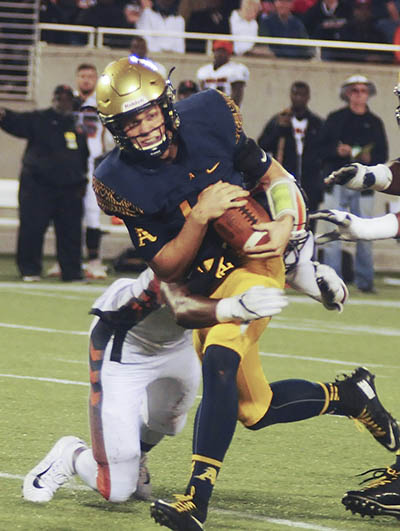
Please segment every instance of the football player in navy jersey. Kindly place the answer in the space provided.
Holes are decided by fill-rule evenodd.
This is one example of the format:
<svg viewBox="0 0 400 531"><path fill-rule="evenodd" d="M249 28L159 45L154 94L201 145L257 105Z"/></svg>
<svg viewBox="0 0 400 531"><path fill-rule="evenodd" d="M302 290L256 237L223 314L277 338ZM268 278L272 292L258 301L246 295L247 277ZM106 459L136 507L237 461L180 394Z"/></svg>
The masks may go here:
<svg viewBox="0 0 400 531"><path fill-rule="evenodd" d="M159 278L166 282L189 281L192 291L218 298L234 296L255 285L283 288L285 277L282 256L292 235L305 228L297 207L294 180L279 163L265 154L243 131L239 109L229 97L215 90L203 91L174 105L172 88L149 62L129 56L107 66L97 85L97 106L100 118L113 135L117 146L96 170L93 184L100 207L107 213L123 218L139 256L145 259ZM269 385L263 373L258 353L258 340L271 318L264 318L243 326L233 323L221 323L194 332L195 347L202 361L203 397L195 418L192 471L185 493L172 503L158 500L151 505L151 515L162 525L177 530L202 529L213 488L238 419L248 428L256 430L275 423L295 421L326 413L359 417L375 438L389 449L395 450L400 444L398 426L376 398L373 375L362 367L339 382L319 384L302 380L285 380ZM241 258L225 247L210 223L229 208L244 205L249 194L249 189L261 186L265 189L273 221L263 226L270 234L270 243L251 249ZM390 448L393 436L396 448Z"/></svg>

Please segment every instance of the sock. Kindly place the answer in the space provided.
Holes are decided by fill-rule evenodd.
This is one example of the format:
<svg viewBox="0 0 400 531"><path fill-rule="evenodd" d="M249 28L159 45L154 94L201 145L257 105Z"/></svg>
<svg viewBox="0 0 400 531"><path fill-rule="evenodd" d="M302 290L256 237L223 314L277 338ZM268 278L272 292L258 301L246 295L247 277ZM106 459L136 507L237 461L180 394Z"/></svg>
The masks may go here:
<svg viewBox="0 0 400 531"><path fill-rule="evenodd" d="M142 441L140 441L140 446L142 454L143 453L147 453L157 444L152 444L146 443Z"/></svg>
<svg viewBox="0 0 400 531"><path fill-rule="evenodd" d="M91 449L86 449L79 454L75 459L75 468L76 472L81 479L89 486L93 489L97 491L97 464L93 456L93 453Z"/></svg>
<svg viewBox="0 0 400 531"><path fill-rule="evenodd" d="M88 252L88 256L89 260L93 260L99 258L99 254L100 242L102 234L101 230L97 228L93 228L87 227L86 230L86 245Z"/></svg>
<svg viewBox="0 0 400 531"><path fill-rule="evenodd" d="M270 385L273 393L273 397L269 409L262 419L248 429L255 430L278 423L285 423L298 421L324 414L327 402L327 396L324 387L320 384L298 379L291 379L274 382Z"/></svg>
<svg viewBox="0 0 400 531"><path fill-rule="evenodd" d="M345 380L341 382L332 382L321 384L326 388L327 396L329 401L326 409L326 413L335 415L353 417L357 418L365 406L365 397L363 393L359 391L357 387L349 381Z"/></svg>
<svg viewBox="0 0 400 531"><path fill-rule="evenodd" d="M213 345L206 349L202 367L203 375L203 397L196 414L194 429L193 444L192 473L186 492L194 495L195 501L201 513L199 516L202 522L206 517L207 507L220 468L226 452L232 439L236 426L238 411L238 394L236 380L237 371L240 361L239 355L229 348Z"/></svg>

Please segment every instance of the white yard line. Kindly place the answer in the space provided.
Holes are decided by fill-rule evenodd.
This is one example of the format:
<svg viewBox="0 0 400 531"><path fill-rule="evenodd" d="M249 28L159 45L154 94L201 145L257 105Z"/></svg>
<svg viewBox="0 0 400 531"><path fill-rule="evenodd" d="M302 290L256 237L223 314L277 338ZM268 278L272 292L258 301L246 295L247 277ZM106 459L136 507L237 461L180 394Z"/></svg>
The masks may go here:
<svg viewBox="0 0 400 531"><path fill-rule="evenodd" d="M52 333L65 334L73 335L88 336L88 331L73 331L56 329L31 326L17 324L5 323L0 322L0 327L15 329L26 330L38 332Z"/></svg>
<svg viewBox="0 0 400 531"><path fill-rule="evenodd" d="M249 513L230 510L218 509L210 509L209 512L217 514L243 518L252 521L265 522L271 524L288 527L304 529L314 531L344 531L339 529L304 522L288 520L289 519L282 519L272 518L260 515L256 515ZM72 490L91 491L92 489L86 485L75 483L72 479L72 482L68 483L62 487ZM25 476L13 474L9 474L5 472L0 472L0 478L23 481Z"/></svg>
<svg viewBox="0 0 400 531"><path fill-rule="evenodd" d="M74 284L64 283L66 284L58 283L50 283L42 282L34 283L12 282L0 282L0 289L10 289L18 291L30 290L35 291L54 291L56 292L65 291L83 293L95 293L93 294L101 293L105 290L107 286L93 285L82 283Z"/></svg>
<svg viewBox="0 0 400 531"><path fill-rule="evenodd" d="M383 368L400 369L400 366L397 366L364 362L344 360L340 360L327 358L323 358L307 356L288 354L271 353L265 352L260 352L260 355L266 357L271 357L292 359L296 359L304 361L309 361L322 363L342 365L357 366L364 365L368 367Z"/></svg>
<svg viewBox="0 0 400 531"><path fill-rule="evenodd" d="M305 320L296 320L280 317L275 317L273 321L269 324L269 328L310 332L353 335L356 334L367 334L396 337L400 336L400 329L359 325L339 325L336 323L328 323L323 320L303 319ZM6 323L0 322L0 327L28 330L37 332L56 333L87 336L89 332L85 331L62 330L58 329L38 327L19 324Z"/></svg>
<svg viewBox="0 0 400 531"><path fill-rule="evenodd" d="M53 378L40 377L21 375L10 374L6 374L0 373L0 378L10 378L17 379L30 380L55 383L69 385L89 386L89 383L85 382L78 381L68 380Z"/></svg>
<svg viewBox="0 0 400 531"><path fill-rule="evenodd" d="M269 522L267 523L283 526L294 528L298 528L315 531L344 531L339 529L304 522L294 521L286 519L280 519L267 517L265 516L250 514L246 512L242 512L230 510L214 509L210 511L218 514L230 516L243 518L244 519L262 522Z"/></svg>
<svg viewBox="0 0 400 531"><path fill-rule="evenodd" d="M0 282L0 289L10 289L23 292L24 291L41 291L45 292L47 291L60 292L64 291L92 294L100 294L106 289L107 285L75 284L50 283L42 282L34 283L12 282ZM373 297L369 299L361 298L351 298L345 305L360 306L384 307L391 308L400 308L400 301L384 300L378 300ZM301 295L290 295L289 298L290 303L307 304L321 304L309 297Z"/></svg>
<svg viewBox="0 0 400 531"><path fill-rule="evenodd" d="M324 320L306 319L294 319L275 316L268 327L271 328L300 331L310 332L353 335L358 334L369 334L395 337L400 336L400 328L396 328L376 327L364 325L349 325L334 323L330 323Z"/></svg>

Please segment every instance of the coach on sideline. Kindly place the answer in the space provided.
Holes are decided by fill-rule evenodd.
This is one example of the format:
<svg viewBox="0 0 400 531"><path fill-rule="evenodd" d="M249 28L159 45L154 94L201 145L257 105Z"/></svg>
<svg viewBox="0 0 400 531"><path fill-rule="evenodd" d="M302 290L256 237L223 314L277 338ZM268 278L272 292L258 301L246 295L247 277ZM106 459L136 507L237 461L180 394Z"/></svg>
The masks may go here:
<svg viewBox="0 0 400 531"><path fill-rule="evenodd" d="M72 111L73 107L73 91L68 85L59 85L54 89L52 106L46 109L26 112L16 112L0 107L0 128L14 136L28 140L22 161L19 191L19 225L17 251L17 264L23 281L30 282L39 281L42 269L42 250L45 233L51 221L53 222L57 241L57 256L62 272L62 281L81 280L81 228L83 211L82 200L86 184L86 173L88 150L85 135L76 128Z"/></svg>

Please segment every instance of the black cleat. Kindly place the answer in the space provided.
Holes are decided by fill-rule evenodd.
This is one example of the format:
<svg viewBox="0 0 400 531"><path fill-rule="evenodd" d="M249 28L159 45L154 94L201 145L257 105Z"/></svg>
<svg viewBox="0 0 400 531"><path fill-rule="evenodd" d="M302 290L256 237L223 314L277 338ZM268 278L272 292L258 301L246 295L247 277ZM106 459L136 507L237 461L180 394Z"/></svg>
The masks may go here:
<svg viewBox="0 0 400 531"><path fill-rule="evenodd" d="M194 501L192 495L174 495L176 499L176 502L169 503L162 500L157 500L150 505L150 513L156 522L163 526L175 531L197 531L205 529L201 520L201 515Z"/></svg>
<svg viewBox="0 0 400 531"><path fill-rule="evenodd" d="M343 498L341 502L345 505L346 510L350 510L353 514L358 513L363 517L366 515L372 518L376 516L393 516L400 519L400 472L391 468L383 468L369 470L360 476L373 472L372 476L363 482L372 481L369 485L359 490L348 491Z"/></svg>
<svg viewBox="0 0 400 531"><path fill-rule="evenodd" d="M378 398L374 382L375 376L367 369L363 367L359 367L349 376L345 374L343 380L335 379L335 385L337 386L340 399L343 404L346 415L362 423L379 443L383 445L387 450L394 452L400 448L400 433L399 424L383 406Z"/></svg>

